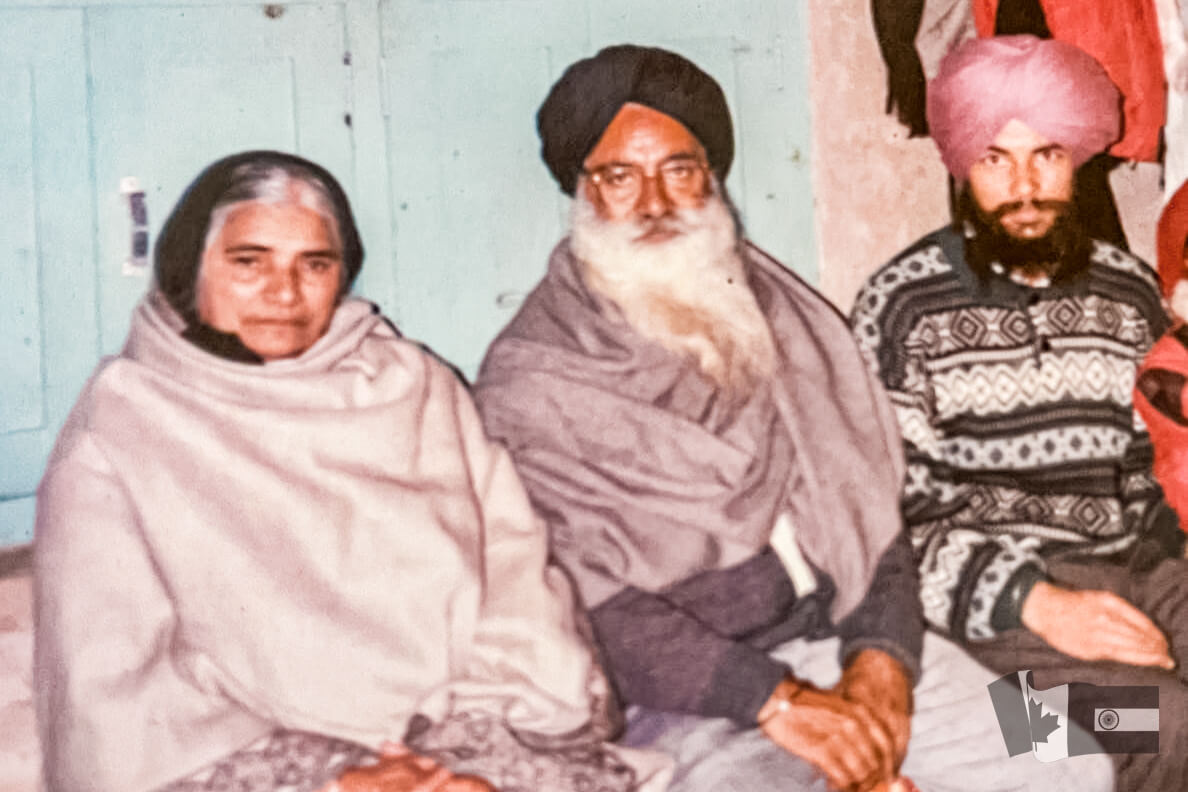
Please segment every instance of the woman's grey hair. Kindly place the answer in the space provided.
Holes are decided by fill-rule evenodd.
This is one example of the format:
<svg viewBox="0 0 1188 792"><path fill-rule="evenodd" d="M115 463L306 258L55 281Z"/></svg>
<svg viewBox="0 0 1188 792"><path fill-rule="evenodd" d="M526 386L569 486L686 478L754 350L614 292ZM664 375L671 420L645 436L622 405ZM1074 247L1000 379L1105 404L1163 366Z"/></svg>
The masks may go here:
<svg viewBox="0 0 1188 792"><path fill-rule="evenodd" d="M327 221L336 246L342 247L342 236L334 199L329 188L314 172L297 163L261 162L246 162L236 167L231 173L229 185L216 200L212 208L208 228L202 250L203 255L217 237L231 214L239 205L251 202L260 202L273 205L294 204L310 209ZM350 275L344 267L340 269L342 281L340 289L345 291Z"/></svg>
<svg viewBox="0 0 1188 792"><path fill-rule="evenodd" d="M313 162L285 152L256 150L237 153L221 159L206 167L185 190L163 225L154 248L154 275L156 287L188 325L200 324L195 302L197 282L205 250L227 221L231 207L254 201L272 203L296 201L328 219L328 226L342 253L343 276L338 297L345 296L362 267L364 251L346 194L330 172Z"/></svg>

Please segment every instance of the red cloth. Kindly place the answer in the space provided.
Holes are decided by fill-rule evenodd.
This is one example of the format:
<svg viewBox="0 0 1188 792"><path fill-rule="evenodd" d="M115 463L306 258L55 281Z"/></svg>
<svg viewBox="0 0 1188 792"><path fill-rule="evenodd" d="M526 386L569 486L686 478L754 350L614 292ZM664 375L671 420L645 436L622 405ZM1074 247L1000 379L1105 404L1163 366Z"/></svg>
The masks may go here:
<svg viewBox="0 0 1188 792"><path fill-rule="evenodd" d="M1164 208L1159 220L1157 231L1157 262L1162 291L1165 297L1170 297L1177 283L1188 276L1188 269L1185 265L1185 243L1188 238L1188 183L1184 183L1177 191Z"/></svg>
<svg viewBox="0 0 1188 792"><path fill-rule="evenodd" d="M1188 529L1188 428L1171 419L1150 403L1137 387L1134 395L1135 405L1148 427L1155 452L1155 475L1164 489L1166 498L1178 514L1182 528ZM1188 270L1185 266L1185 242L1188 238L1188 183L1179 188L1160 215L1157 230L1158 271L1164 297L1170 297L1177 283L1188 276ZM1188 348L1170 330L1152 348L1141 366L1139 374L1152 369L1166 369L1188 376ZM1188 405L1185 401L1185 392L1180 393L1181 411L1188 416Z"/></svg>
<svg viewBox="0 0 1188 792"><path fill-rule="evenodd" d="M1078 46L1097 59L1124 95L1125 134L1110 150L1111 154L1124 159L1156 161L1158 157L1159 134L1165 120L1167 98L1162 46L1153 0L1040 0L1048 26L1054 38ZM992 37L999 0L973 0L975 23L980 37Z"/></svg>
<svg viewBox="0 0 1188 792"><path fill-rule="evenodd" d="M1181 527L1188 532L1188 426L1180 425L1151 404L1137 387L1134 392L1134 404L1148 428L1155 452L1154 474L1164 490L1165 498L1178 515ZM1150 369L1168 369L1188 376L1188 348L1169 331L1151 349L1141 367L1139 374ZM1188 402L1184 401L1186 394L1183 390L1180 395L1183 413L1188 416Z"/></svg>

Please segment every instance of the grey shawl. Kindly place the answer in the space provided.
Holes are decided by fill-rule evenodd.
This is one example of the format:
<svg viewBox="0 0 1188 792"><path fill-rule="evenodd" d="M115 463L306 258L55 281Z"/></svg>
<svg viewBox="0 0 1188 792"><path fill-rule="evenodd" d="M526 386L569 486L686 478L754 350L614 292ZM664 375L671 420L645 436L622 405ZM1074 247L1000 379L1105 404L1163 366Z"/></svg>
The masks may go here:
<svg viewBox="0 0 1188 792"><path fill-rule="evenodd" d="M784 512L790 517L802 552L838 584L832 615L840 619L864 597L881 554L901 528L899 500L904 465L897 426L881 384L871 378L843 318L812 288L754 246L746 246L748 280L772 328L778 350L777 374L740 408L727 405L713 386L696 373L696 365L645 339L611 312L585 286L566 240L553 251L547 274L488 351L474 392L488 433L508 446L538 511L553 525L552 550L572 574L587 606L592 608L627 586L658 592L692 574L741 562L768 544L774 521Z"/></svg>

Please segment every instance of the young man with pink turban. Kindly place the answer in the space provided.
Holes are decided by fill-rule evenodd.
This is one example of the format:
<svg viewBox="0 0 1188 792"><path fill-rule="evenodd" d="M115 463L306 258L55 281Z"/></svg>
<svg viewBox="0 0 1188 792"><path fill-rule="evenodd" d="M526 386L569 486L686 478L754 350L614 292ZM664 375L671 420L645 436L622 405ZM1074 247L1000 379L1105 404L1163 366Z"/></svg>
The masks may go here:
<svg viewBox="0 0 1188 792"><path fill-rule="evenodd" d="M1003 674L1032 669L1036 689L1072 682L1158 688L1158 749L1138 738L1115 757L1119 789L1181 789L1188 759L1188 563L1180 559L1184 537L1151 472L1152 444L1133 407L1131 392L1142 357L1167 327L1153 271L1140 260L1085 233L1072 198L1076 168L1120 137L1119 93L1097 61L1071 45L1025 35L969 41L948 55L928 92L928 122L944 162L960 186L956 222L920 240L872 275L856 299L850 321L864 355L892 395L909 463L902 503L919 568L925 618L931 628L964 644L974 657Z"/></svg>

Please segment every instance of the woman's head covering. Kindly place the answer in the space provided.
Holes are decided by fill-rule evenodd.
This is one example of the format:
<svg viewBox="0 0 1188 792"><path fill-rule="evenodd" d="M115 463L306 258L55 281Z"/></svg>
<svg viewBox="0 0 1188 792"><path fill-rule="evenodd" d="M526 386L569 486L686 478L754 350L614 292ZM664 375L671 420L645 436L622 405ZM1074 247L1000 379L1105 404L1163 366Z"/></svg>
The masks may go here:
<svg viewBox="0 0 1188 792"><path fill-rule="evenodd" d="M1185 265L1185 244L1188 239L1188 181L1177 190L1160 215L1157 230L1157 256L1158 270L1163 294L1167 297L1171 296L1176 284L1188 277L1188 269Z"/></svg>
<svg viewBox="0 0 1188 792"><path fill-rule="evenodd" d="M224 204L232 188L243 181L245 170L260 172L276 168L298 181L313 182L330 201L340 240L345 278L342 291L346 292L362 267L364 251L346 195L332 175L319 165L294 155L273 151L249 151L226 157L207 167L186 189L162 228L154 249L154 274L157 288L190 326L199 324L195 304L196 282L213 212L219 204Z"/></svg>
<svg viewBox="0 0 1188 792"><path fill-rule="evenodd" d="M929 127L947 168L959 180L965 180L972 165L1009 121L1015 118L1066 149L1077 167L1118 139L1121 131L1121 95L1096 59L1071 44L1025 35L969 40L947 55L927 92L927 114Z"/></svg>
<svg viewBox="0 0 1188 792"><path fill-rule="evenodd" d="M715 80L684 57L662 49L632 45L606 47L596 55L572 64L553 86L537 114L537 125L542 144L542 158L566 194L573 195L585 159L623 105L630 102L644 105L674 118L686 127L704 147L711 170L724 181L733 160L734 146L731 119L724 94Z"/></svg>

